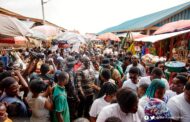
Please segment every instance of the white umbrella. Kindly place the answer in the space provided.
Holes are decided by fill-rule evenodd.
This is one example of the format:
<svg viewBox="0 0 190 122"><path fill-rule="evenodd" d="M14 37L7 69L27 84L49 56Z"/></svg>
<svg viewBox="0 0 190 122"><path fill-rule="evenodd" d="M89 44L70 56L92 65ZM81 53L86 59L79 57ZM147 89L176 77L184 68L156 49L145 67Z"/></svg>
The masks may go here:
<svg viewBox="0 0 190 122"><path fill-rule="evenodd" d="M26 35L31 33L30 29L25 26L22 22L15 18L8 16L0 14L0 34L3 35L16 37L14 36L26 36Z"/></svg>
<svg viewBox="0 0 190 122"><path fill-rule="evenodd" d="M34 30L32 30L31 33L26 35L27 36L31 38L33 38L39 40L48 40L48 37L44 34L41 32Z"/></svg>
<svg viewBox="0 0 190 122"><path fill-rule="evenodd" d="M61 40L67 41L68 44L85 43L86 43L86 38L83 36L79 34L72 32L62 32L64 33L60 33L55 39L58 41L62 41Z"/></svg>
<svg viewBox="0 0 190 122"><path fill-rule="evenodd" d="M85 44L86 42L86 38L83 36L79 34L72 32L65 32L60 34L54 39L58 41L58 42L65 41L69 44L71 45L72 43L73 46L72 51L79 52L80 43L81 44Z"/></svg>
<svg viewBox="0 0 190 122"><path fill-rule="evenodd" d="M36 26L31 29L34 30L35 32L35 30L44 34L48 37L53 37L60 33L60 30L57 28L53 26L45 25L39 25L41 26Z"/></svg>
<svg viewBox="0 0 190 122"><path fill-rule="evenodd" d="M0 14L0 35L15 37L20 36L29 37L37 39L44 40L46 39L45 35L43 35L37 32L33 31L26 26L26 25L16 18Z"/></svg>

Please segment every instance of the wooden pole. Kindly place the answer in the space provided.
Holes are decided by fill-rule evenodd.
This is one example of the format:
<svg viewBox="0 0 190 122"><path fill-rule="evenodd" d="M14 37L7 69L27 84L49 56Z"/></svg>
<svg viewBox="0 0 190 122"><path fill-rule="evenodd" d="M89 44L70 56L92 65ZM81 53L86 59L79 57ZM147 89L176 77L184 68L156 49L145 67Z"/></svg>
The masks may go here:
<svg viewBox="0 0 190 122"><path fill-rule="evenodd" d="M170 53L169 51L170 55L169 53L169 59L171 59L173 55L172 52L174 45L174 37L172 37L170 43L170 47L169 45L170 49Z"/></svg>
<svg viewBox="0 0 190 122"><path fill-rule="evenodd" d="M159 44L159 57L161 57L162 53L161 54L162 50L162 41L160 41Z"/></svg>

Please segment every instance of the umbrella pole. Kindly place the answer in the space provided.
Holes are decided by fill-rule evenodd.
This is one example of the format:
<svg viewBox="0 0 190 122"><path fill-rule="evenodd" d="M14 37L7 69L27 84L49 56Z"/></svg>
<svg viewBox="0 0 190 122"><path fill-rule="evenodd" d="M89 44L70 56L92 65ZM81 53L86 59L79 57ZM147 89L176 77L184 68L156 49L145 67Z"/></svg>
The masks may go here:
<svg viewBox="0 0 190 122"><path fill-rule="evenodd" d="M27 36L26 39L29 41L26 42L27 48L29 48L29 44L30 40Z"/></svg>

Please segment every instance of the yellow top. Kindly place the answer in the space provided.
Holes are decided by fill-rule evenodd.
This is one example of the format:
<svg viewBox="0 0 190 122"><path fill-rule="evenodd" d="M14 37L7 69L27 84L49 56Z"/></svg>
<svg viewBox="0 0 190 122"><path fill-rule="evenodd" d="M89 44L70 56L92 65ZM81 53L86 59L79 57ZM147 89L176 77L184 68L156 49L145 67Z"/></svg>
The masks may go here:
<svg viewBox="0 0 190 122"><path fill-rule="evenodd" d="M11 119L7 118L4 122L13 122Z"/></svg>

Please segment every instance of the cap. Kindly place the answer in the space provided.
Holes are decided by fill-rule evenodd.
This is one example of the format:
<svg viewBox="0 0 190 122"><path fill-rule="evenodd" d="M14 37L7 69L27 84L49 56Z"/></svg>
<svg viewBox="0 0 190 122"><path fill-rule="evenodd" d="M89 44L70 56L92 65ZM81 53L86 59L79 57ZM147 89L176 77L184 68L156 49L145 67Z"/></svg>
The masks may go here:
<svg viewBox="0 0 190 122"><path fill-rule="evenodd" d="M75 58L71 56L70 55L67 59L67 62L65 63L70 64L75 64L76 62Z"/></svg>
<svg viewBox="0 0 190 122"><path fill-rule="evenodd" d="M109 66L110 64L110 60L107 58L106 58L102 60L101 66L105 67L103 66Z"/></svg>

